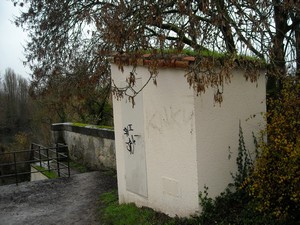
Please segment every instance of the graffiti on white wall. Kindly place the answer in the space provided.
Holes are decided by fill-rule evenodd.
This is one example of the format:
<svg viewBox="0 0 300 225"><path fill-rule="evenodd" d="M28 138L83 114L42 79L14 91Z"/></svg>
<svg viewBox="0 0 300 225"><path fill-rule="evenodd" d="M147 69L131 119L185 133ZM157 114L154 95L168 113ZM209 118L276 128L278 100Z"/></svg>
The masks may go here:
<svg viewBox="0 0 300 225"><path fill-rule="evenodd" d="M128 150L130 154L134 154L134 147L136 142L134 138L135 135L133 133L134 129L133 131L132 124L128 124L125 128L124 126L123 132L124 130L124 134L126 137L126 138L127 141L125 141L127 152Z"/></svg>

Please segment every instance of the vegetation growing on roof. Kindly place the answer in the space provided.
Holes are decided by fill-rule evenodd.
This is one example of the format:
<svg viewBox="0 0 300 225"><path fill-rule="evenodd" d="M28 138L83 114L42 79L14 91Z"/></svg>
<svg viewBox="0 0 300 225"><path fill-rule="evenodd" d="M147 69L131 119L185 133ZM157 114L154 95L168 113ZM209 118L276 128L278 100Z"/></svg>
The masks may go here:
<svg viewBox="0 0 300 225"><path fill-rule="evenodd" d="M112 80L112 94L118 99L125 97L127 97L134 107L135 102L134 99L136 95L140 93L147 84L152 80L155 85L157 85L157 78L160 66L167 67L177 67L179 61L188 61L184 66L186 70L185 76L190 87L194 89L197 95L200 95L206 91L206 89L211 88L214 90L214 94L213 98L215 103L221 104L223 100L224 84L228 84L231 82L232 72L236 67L244 71L244 76L246 80L256 84L263 68L267 68L267 64L263 59L244 55L238 55L235 53L223 53L212 51L205 49L200 51L196 51L192 49L184 49L180 51L177 49L154 49L145 51L128 54L117 54L114 59L120 69L123 71L123 66L129 64L134 65L126 81L127 85L124 87L117 87ZM135 86L136 72L136 67L139 63L140 58L146 59L149 72L149 76L148 79L142 87L137 90ZM141 65L146 65L143 60ZM187 59L187 56L191 56L192 58Z"/></svg>
<svg viewBox="0 0 300 225"><path fill-rule="evenodd" d="M253 63L257 63L257 65L262 66L267 66L267 62L263 59L254 56L244 55L234 53L234 54L218 52L217 51L213 51L206 49L201 50L197 51L190 48L185 48L179 52L178 49L171 48L169 49L158 49L142 50L141 53L144 54L157 55L162 57L165 56L193 56L193 57L201 59L201 58L206 57L211 58L217 60L225 60L223 59L232 57L235 58L236 62L239 63L239 62L246 63L246 62Z"/></svg>

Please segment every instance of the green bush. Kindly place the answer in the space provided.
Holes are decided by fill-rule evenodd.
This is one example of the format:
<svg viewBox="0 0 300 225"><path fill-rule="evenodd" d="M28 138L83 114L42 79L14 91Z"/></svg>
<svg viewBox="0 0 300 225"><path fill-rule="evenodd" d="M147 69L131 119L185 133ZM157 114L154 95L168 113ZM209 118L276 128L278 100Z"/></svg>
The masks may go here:
<svg viewBox="0 0 300 225"><path fill-rule="evenodd" d="M214 199L207 197L207 188L204 194L200 194L200 203L202 207L203 211L197 219L200 225L209 225L213 224L224 225L232 225L236 224L247 225L284 225L285 223L277 221L275 219L268 215L261 213L256 210L256 204L247 193L243 189L239 189L236 191L232 191L228 188L224 193Z"/></svg>
<svg viewBox="0 0 300 225"><path fill-rule="evenodd" d="M261 213L270 214L280 220L285 220L300 221L300 130L300 81L292 78L288 78L282 81L283 87L276 99L271 99L268 105L269 107L267 115L268 124L265 132L267 135L267 141L265 142L262 140L260 144L260 154L257 160L254 172L249 180L249 192L258 204L257 208Z"/></svg>
<svg viewBox="0 0 300 225"><path fill-rule="evenodd" d="M196 219L200 225L209 225L213 224L224 225L231 225L235 224L248 225L280 225L295 224L296 220L293 218L277 219L272 213L259 210L260 205L260 201L251 194L250 191L253 187L253 183L250 181L255 169L255 165L251 158L248 150L246 149L242 130L240 126L239 135L239 141L238 156L236 160L238 168L237 173L233 174L234 183L228 186L226 190L214 199L208 197L208 187L205 187L204 193L200 193L200 204L202 207L202 212ZM255 144L257 144L255 137L254 139Z"/></svg>

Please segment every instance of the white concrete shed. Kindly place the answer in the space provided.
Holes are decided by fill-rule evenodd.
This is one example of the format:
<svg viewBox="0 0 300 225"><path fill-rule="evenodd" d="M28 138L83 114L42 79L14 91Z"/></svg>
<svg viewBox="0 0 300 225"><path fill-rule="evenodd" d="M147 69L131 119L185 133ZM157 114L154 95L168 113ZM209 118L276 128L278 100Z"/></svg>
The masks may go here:
<svg viewBox="0 0 300 225"><path fill-rule="evenodd" d="M120 203L134 203L138 206L146 206L173 216L188 216L200 211L199 200L199 192L203 192L207 185L210 197L215 197L225 190L226 186L232 181L231 173L237 170L236 160L238 145L239 122L241 124L244 134L246 145L250 150L254 150L252 131L255 135L264 127L265 123L261 113L266 111L266 92L264 71L262 71L258 81L254 83L245 80L243 68L233 70L230 84L225 84L223 96L224 100L221 106L214 104L212 89L207 89L205 93L197 96L194 90L190 88L185 78L186 70L182 68L161 67L157 79L157 87L150 82L135 98L135 104L134 109L126 97L120 100L113 99L117 170L119 199ZM125 86L125 81L133 67L129 65L123 67L124 71L119 70L117 65L112 63L111 68L112 78L115 84L120 87ZM136 82L137 89L145 83L149 76L148 67L141 65L136 68L137 77ZM232 153L229 161L229 146ZM256 115L253 119L252 115Z"/></svg>

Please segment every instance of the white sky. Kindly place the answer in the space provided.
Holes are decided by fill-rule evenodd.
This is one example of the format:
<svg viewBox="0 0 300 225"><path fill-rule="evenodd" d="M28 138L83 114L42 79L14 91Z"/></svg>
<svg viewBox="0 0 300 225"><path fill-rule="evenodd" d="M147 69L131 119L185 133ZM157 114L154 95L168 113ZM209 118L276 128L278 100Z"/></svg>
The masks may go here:
<svg viewBox="0 0 300 225"><path fill-rule="evenodd" d="M0 0L0 77L4 75L5 70L9 67L14 70L16 74L23 76L25 78L30 78L30 72L29 68L25 68L22 62L25 60L23 46L25 46L27 36L25 32L20 28L15 26L12 22L13 18L19 14L19 8L13 6L13 3L9 0Z"/></svg>

